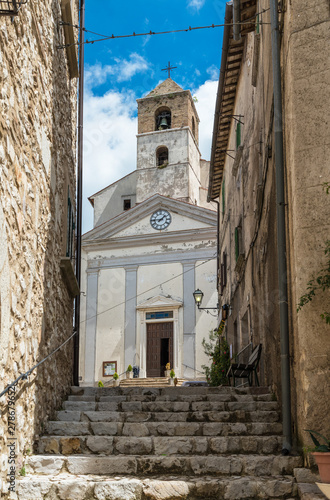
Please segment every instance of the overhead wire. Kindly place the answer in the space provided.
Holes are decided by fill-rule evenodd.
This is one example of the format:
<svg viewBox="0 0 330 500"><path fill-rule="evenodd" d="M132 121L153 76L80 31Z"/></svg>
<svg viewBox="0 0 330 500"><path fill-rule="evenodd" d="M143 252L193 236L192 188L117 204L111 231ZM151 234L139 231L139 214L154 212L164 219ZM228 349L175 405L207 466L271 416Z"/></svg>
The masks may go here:
<svg viewBox="0 0 330 500"><path fill-rule="evenodd" d="M129 299L127 300L129 301L133 300L139 297L140 296L145 294L167 283L184 275L185 273L190 272L203 265L211 261L212 260L216 259L217 255L217 253L215 253L211 258L207 259L199 264L198 264L192 269L188 269L179 274L168 279L144 291L137 294ZM119 306L124 305L126 304L126 300L125 300L100 312L85 319L80 321L80 323L84 323L114 309Z"/></svg>
<svg viewBox="0 0 330 500"><path fill-rule="evenodd" d="M188 28L155 32L151 30L149 32L139 33L133 32L132 34L124 35L105 35L83 28L84 32L93 34L102 38L94 40L87 40L82 43L85 44L93 44L97 42L115 39L127 38L143 36L161 35L174 33L194 31L204 29L218 28L227 26L242 25L246 24L255 19L259 15L270 10L269 9L264 9L251 17L243 21L236 23L232 23L214 24L205 26L193 27L189 26ZM80 45L80 42L74 42L76 43L60 45L56 48L61 49L77 45ZM70 26L75 28L80 29L79 25L77 25L62 21L60 21L60 25ZM263 22L259 24L271 24Z"/></svg>

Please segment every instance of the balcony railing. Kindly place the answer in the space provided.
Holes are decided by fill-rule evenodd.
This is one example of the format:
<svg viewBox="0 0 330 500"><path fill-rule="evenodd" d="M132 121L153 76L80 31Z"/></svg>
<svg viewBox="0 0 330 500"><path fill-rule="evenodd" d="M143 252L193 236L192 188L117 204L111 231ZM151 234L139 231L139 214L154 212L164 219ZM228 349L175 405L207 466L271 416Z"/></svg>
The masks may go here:
<svg viewBox="0 0 330 500"><path fill-rule="evenodd" d="M26 4L27 0L20 0L22 1L16 0L0 0L0 16L14 16L18 15L19 10L22 4Z"/></svg>

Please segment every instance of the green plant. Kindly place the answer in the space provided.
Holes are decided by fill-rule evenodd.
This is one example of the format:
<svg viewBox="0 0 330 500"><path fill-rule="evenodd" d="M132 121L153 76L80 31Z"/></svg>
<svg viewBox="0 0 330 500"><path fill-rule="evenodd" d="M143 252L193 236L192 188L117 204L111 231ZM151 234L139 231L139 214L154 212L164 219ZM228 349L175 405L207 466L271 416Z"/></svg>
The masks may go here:
<svg viewBox="0 0 330 500"><path fill-rule="evenodd" d="M19 473L20 476L26 476L26 469L24 465L20 470Z"/></svg>
<svg viewBox="0 0 330 500"><path fill-rule="evenodd" d="M113 374L113 378L114 380L118 380L119 376L116 372Z"/></svg>
<svg viewBox="0 0 330 500"><path fill-rule="evenodd" d="M127 370L127 372L129 372L133 371L132 365L128 365Z"/></svg>
<svg viewBox="0 0 330 500"><path fill-rule="evenodd" d="M104 385L102 381L99 381L98 383L98 387L104 387Z"/></svg>
<svg viewBox="0 0 330 500"><path fill-rule="evenodd" d="M224 328L225 322L222 321L217 331L210 331L209 336L209 342L204 337L202 344L205 354L210 358L211 366L203 365L202 367L205 373L207 381L211 386L218 386L222 384L226 384L228 381L226 375L230 366L230 359L229 346L225 338L222 334Z"/></svg>
<svg viewBox="0 0 330 500"><path fill-rule="evenodd" d="M170 377L173 379L175 377L175 373L173 369L171 369L170 373Z"/></svg>
<svg viewBox="0 0 330 500"><path fill-rule="evenodd" d="M304 430L309 433L313 442L315 446L316 447L310 450L308 447L308 451L321 452L330 452L330 440L326 438L318 432L313 430ZM321 444L317 438L314 436L318 436L324 440L325 444Z"/></svg>
<svg viewBox="0 0 330 500"><path fill-rule="evenodd" d="M325 248L324 252L326 256L326 263L325 267L318 272L318 276L312 278L307 284L307 292L301 296L298 304L297 311L298 313L302 308L303 306L312 301L312 300L318 291L324 292L330 289L330 240L325 241ZM326 323L330 325L330 311L328 312L323 312L320 316ZM326 194L330 194L330 182L323 183L323 189L325 190Z"/></svg>

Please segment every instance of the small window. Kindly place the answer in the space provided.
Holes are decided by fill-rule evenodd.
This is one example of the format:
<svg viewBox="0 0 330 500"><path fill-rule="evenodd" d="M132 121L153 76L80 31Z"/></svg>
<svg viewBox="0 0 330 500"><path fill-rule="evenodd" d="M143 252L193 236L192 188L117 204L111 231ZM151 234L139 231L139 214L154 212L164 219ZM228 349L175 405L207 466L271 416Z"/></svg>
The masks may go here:
<svg viewBox="0 0 330 500"><path fill-rule="evenodd" d="M241 147L241 123L242 122L238 121L236 127L236 148L237 150L240 145Z"/></svg>
<svg viewBox="0 0 330 500"><path fill-rule="evenodd" d="M236 261L237 261L240 255L244 254L243 249L242 231L242 227L241 226L237 226L235 229L235 257Z"/></svg>
<svg viewBox="0 0 330 500"><path fill-rule="evenodd" d="M196 132L195 125L195 120L193 116L192 119L192 133L195 138L195 130Z"/></svg>
<svg viewBox="0 0 330 500"><path fill-rule="evenodd" d="M173 311L162 311L160 312L146 313L146 320L159 319L173 318Z"/></svg>
<svg viewBox="0 0 330 500"><path fill-rule="evenodd" d="M223 177L222 186L222 217L224 217L226 205L225 207L225 180Z"/></svg>
<svg viewBox="0 0 330 500"><path fill-rule="evenodd" d="M223 260L221 266L221 294L222 296L225 286L226 288L227 282L227 256L226 252L223 252Z"/></svg>
<svg viewBox="0 0 330 500"><path fill-rule="evenodd" d="M156 111L155 116L155 130L158 131L169 129L171 128L171 112L169 108L165 107L161 107Z"/></svg>
<svg viewBox="0 0 330 500"><path fill-rule="evenodd" d="M131 207L131 199L124 199L123 202L123 210L125 211L130 209Z"/></svg>
<svg viewBox="0 0 330 500"><path fill-rule="evenodd" d="M164 166L169 163L168 162L169 155L168 152L168 148L164 146L160 147L159 147L156 152L156 162L158 167L163 166Z"/></svg>
<svg viewBox="0 0 330 500"><path fill-rule="evenodd" d="M68 190L68 196L67 217L67 237L66 252L66 256L70 258L71 259L73 258L74 244L74 229L75 231L74 215L69 188Z"/></svg>

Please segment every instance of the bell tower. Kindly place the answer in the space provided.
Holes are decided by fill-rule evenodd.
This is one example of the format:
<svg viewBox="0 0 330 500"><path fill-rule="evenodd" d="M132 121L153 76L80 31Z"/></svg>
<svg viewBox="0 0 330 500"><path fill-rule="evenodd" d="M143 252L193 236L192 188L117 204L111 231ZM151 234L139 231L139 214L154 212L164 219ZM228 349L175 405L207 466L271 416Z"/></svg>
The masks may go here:
<svg viewBox="0 0 330 500"><path fill-rule="evenodd" d="M156 193L157 193L194 204L199 202L200 172L200 153L198 147L198 132L199 120L193 99L189 90L184 90L175 82L171 78L167 78L145 97L137 100L138 106L137 164L137 203L141 202Z"/></svg>

